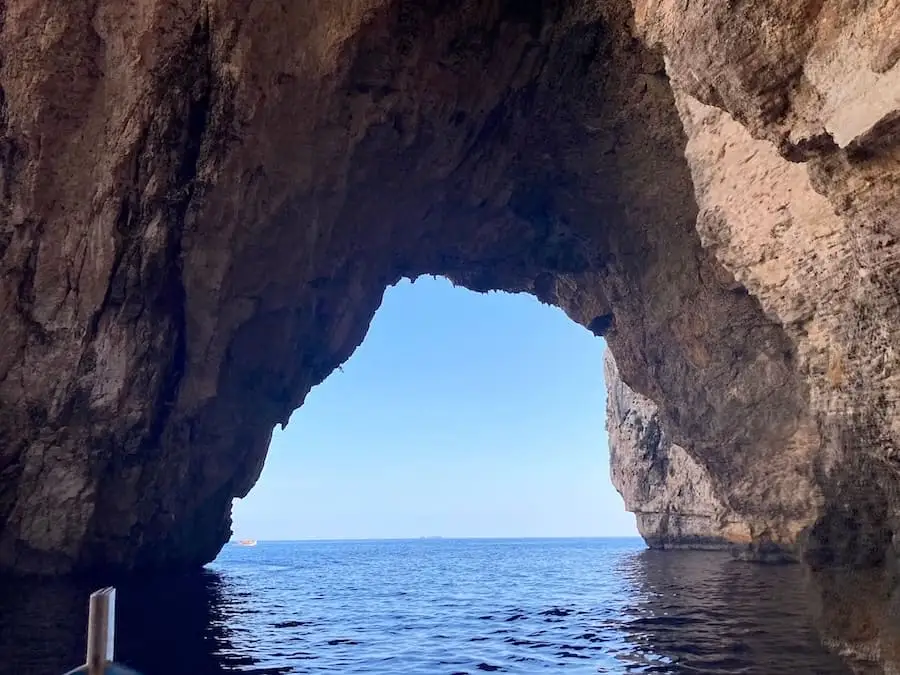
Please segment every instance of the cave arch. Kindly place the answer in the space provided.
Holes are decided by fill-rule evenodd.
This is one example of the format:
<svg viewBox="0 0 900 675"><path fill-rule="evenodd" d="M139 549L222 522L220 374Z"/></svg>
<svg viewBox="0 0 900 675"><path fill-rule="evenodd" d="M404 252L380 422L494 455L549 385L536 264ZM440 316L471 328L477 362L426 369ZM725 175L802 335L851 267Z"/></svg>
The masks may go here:
<svg viewBox="0 0 900 675"><path fill-rule="evenodd" d="M740 482L745 457L731 448L753 447L755 462L794 432L805 394L790 367L793 347L781 328L702 245L694 225L698 212L685 151L685 135L661 56L632 37L630 8L619 2L591 8L552 2L425 5L407 1L335 12L267 4L252 18L240 7L213 6L170 34L172 57L148 70L149 84L141 93L140 133L114 147L104 140L110 159L89 172L99 185L78 252L96 274L61 300L44 266L24 278L21 377L4 379L22 402L4 410L3 428L13 476L0 487L0 564L23 570L193 567L213 558L228 535L230 500L249 491L261 468L273 424L283 421L361 341L386 286L405 276L438 273L469 289L529 292L606 336L627 382L664 404L662 418L706 460L720 463L723 482ZM770 405L756 415L734 386L741 381L763 382ZM734 507L770 512L759 485L733 493ZM35 380L25 363L59 363L58 378ZM90 113L90 96L71 102L67 125ZM67 244L46 234L30 256ZM107 74L109 96L128 96L118 89L117 70ZM75 187L61 180L57 200L72 202ZM36 237L45 222L36 217L22 227ZM62 148L72 160L89 149L76 144ZM57 461L32 466L28 457L42 454ZM309 30L310 39L296 42L295 30Z"/></svg>
<svg viewBox="0 0 900 675"><path fill-rule="evenodd" d="M271 432L361 342L386 286L403 277L439 273L470 289L530 292L607 338L625 383L659 405L659 421L673 441L714 474L718 491L752 524L751 539L796 544L845 487L832 478L846 452L862 463L891 461L894 345L888 326L900 315L895 290L896 169L892 112L870 94L895 77L889 52L866 56L878 67L853 92L883 117L870 122L838 116L829 76L846 83L827 55L863 34L841 18L819 36L813 29L831 16L820 4L727 7L696 2L676 19L666 3L459 0L455 2L241 3L180 1L132 8L113 1L54 8L45 39L34 28L42 3L3 13L0 115L2 291L0 305L10 320L0 360L0 567L33 572L191 568L211 559L227 537L230 500L247 492L259 473ZM895 510L886 488L858 520L878 531ZM879 23L868 9L853 21Z"/></svg>

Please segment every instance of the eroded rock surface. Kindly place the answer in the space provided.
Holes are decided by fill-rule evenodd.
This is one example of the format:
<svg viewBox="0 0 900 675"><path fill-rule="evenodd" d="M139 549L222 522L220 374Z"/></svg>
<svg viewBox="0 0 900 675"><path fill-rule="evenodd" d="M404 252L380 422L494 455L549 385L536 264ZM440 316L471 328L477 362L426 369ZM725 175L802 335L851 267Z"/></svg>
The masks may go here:
<svg viewBox="0 0 900 675"><path fill-rule="evenodd" d="M730 509L722 495L718 494L715 480L709 471L680 446L672 442L661 425L657 406L650 400L629 388L621 379L611 353L608 349L605 354L604 375L607 388L607 428L609 436L610 473L613 484L623 497L626 509L634 513L639 532L651 548L717 550L744 546L753 543L752 529L749 524Z"/></svg>
<svg viewBox="0 0 900 675"><path fill-rule="evenodd" d="M469 288L532 292L608 340L624 387L618 413L653 405L669 473L652 478L633 468L631 488L650 532L649 514L668 514L669 544L700 526L694 507L722 538L793 550L815 569L863 572L890 592L900 505L898 337L900 321L900 9L897 2L648 0L420 3L407 0L285 3L214 0L72 0L10 0L0 6L0 275L0 567L32 572L192 567L212 558L228 535L231 500L249 491L262 465L272 428L361 343L385 287L405 276L440 273ZM678 485L693 492L690 510L658 501ZM888 628L872 618L866 639L887 646ZM627 433L649 442L633 419Z"/></svg>

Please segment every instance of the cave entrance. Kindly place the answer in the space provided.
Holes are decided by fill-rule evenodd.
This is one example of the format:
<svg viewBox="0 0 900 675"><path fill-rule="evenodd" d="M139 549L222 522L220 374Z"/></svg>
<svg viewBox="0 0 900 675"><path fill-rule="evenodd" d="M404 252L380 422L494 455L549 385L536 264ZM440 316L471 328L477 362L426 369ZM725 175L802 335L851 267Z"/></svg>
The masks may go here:
<svg viewBox="0 0 900 675"><path fill-rule="evenodd" d="M389 289L363 344L349 361L312 392L284 430L276 430L260 480L247 497L236 502L233 516L235 537L268 540L457 537L636 536L634 517L624 511L621 498L610 483L602 359L605 342L569 319L562 311L525 294L474 293L439 277L420 277L415 283L405 280Z"/></svg>

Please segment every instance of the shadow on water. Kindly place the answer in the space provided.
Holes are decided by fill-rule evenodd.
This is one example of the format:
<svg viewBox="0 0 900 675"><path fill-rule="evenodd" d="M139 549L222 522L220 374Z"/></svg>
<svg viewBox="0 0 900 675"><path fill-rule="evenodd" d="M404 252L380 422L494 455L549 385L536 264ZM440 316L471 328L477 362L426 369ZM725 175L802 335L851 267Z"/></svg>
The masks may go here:
<svg viewBox="0 0 900 675"><path fill-rule="evenodd" d="M894 675L900 673L900 576L895 568L895 560L884 567L850 570L839 568L808 569L806 576L812 590L813 606L817 625L826 643L834 650L842 654L851 662L855 673L886 673Z"/></svg>
<svg viewBox="0 0 900 675"><path fill-rule="evenodd" d="M623 628L630 636L632 651L622 660L648 662L655 653L660 663L671 663L671 668L640 672L683 672L730 673L757 672L764 666L769 673L812 672L837 675L849 672L844 662L821 646L821 639L812 620L811 599L802 568L796 565L766 565L736 561L726 554L687 551L677 552L643 551L635 555L622 570L633 585L632 600L624 618Z"/></svg>
<svg viewBox="0 0 900 675"><path fill-rule="evenodd" d="M222 621L221 609L226 591L221 576L214 572L204 571L198 574L166 579L155 578L116 583L117 593L116 659L147 674L171 672L171 659L177 659L177 671L199 675L219 673L240 665L239 659L219 656L228 650L228 629ZM0 675L59 675L84 662L88 598L90 593L107 583L82 580L1 578L0 586Z"/></svg>
<svg viewBox="0 0 900 675"><path fill-rule="evenodd" d="M699 552L655 552L627 546L566 542L546 544L474 543L349 545L261 545L253 552L227 550L211 569L188 577L117 582L116 659L146 675L203 675L226 672L263 674L315 672L420 673L476 672L487 669L520 673L568 669L604 673L792 673L847 674L845 664L822 647L812 622L803 572L798 566L764 566L732 561L727 555ZM88 595L104 583L67 580L0 579L0 675L60 675L83 661Z"/></svg>

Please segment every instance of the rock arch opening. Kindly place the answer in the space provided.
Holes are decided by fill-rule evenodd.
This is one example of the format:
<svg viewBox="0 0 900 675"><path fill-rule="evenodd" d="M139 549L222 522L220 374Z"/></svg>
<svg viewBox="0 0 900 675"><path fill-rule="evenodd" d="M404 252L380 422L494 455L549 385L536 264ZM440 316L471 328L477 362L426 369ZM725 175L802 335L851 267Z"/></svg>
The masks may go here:
<svg viewBox="0 0 900 675"><path fill-rule="evenodd" d="M556 310L528 296L500 293L478 294L453 286L445 279L426 277L389 288L364 342L344 366L315 388L284 431L276 429L259 482L233 509L234 539L369 539L495 537L637 536L633 517L624 511L621 498L610 482L605 430L605 390L602 378L603 342Z"/></svg>

